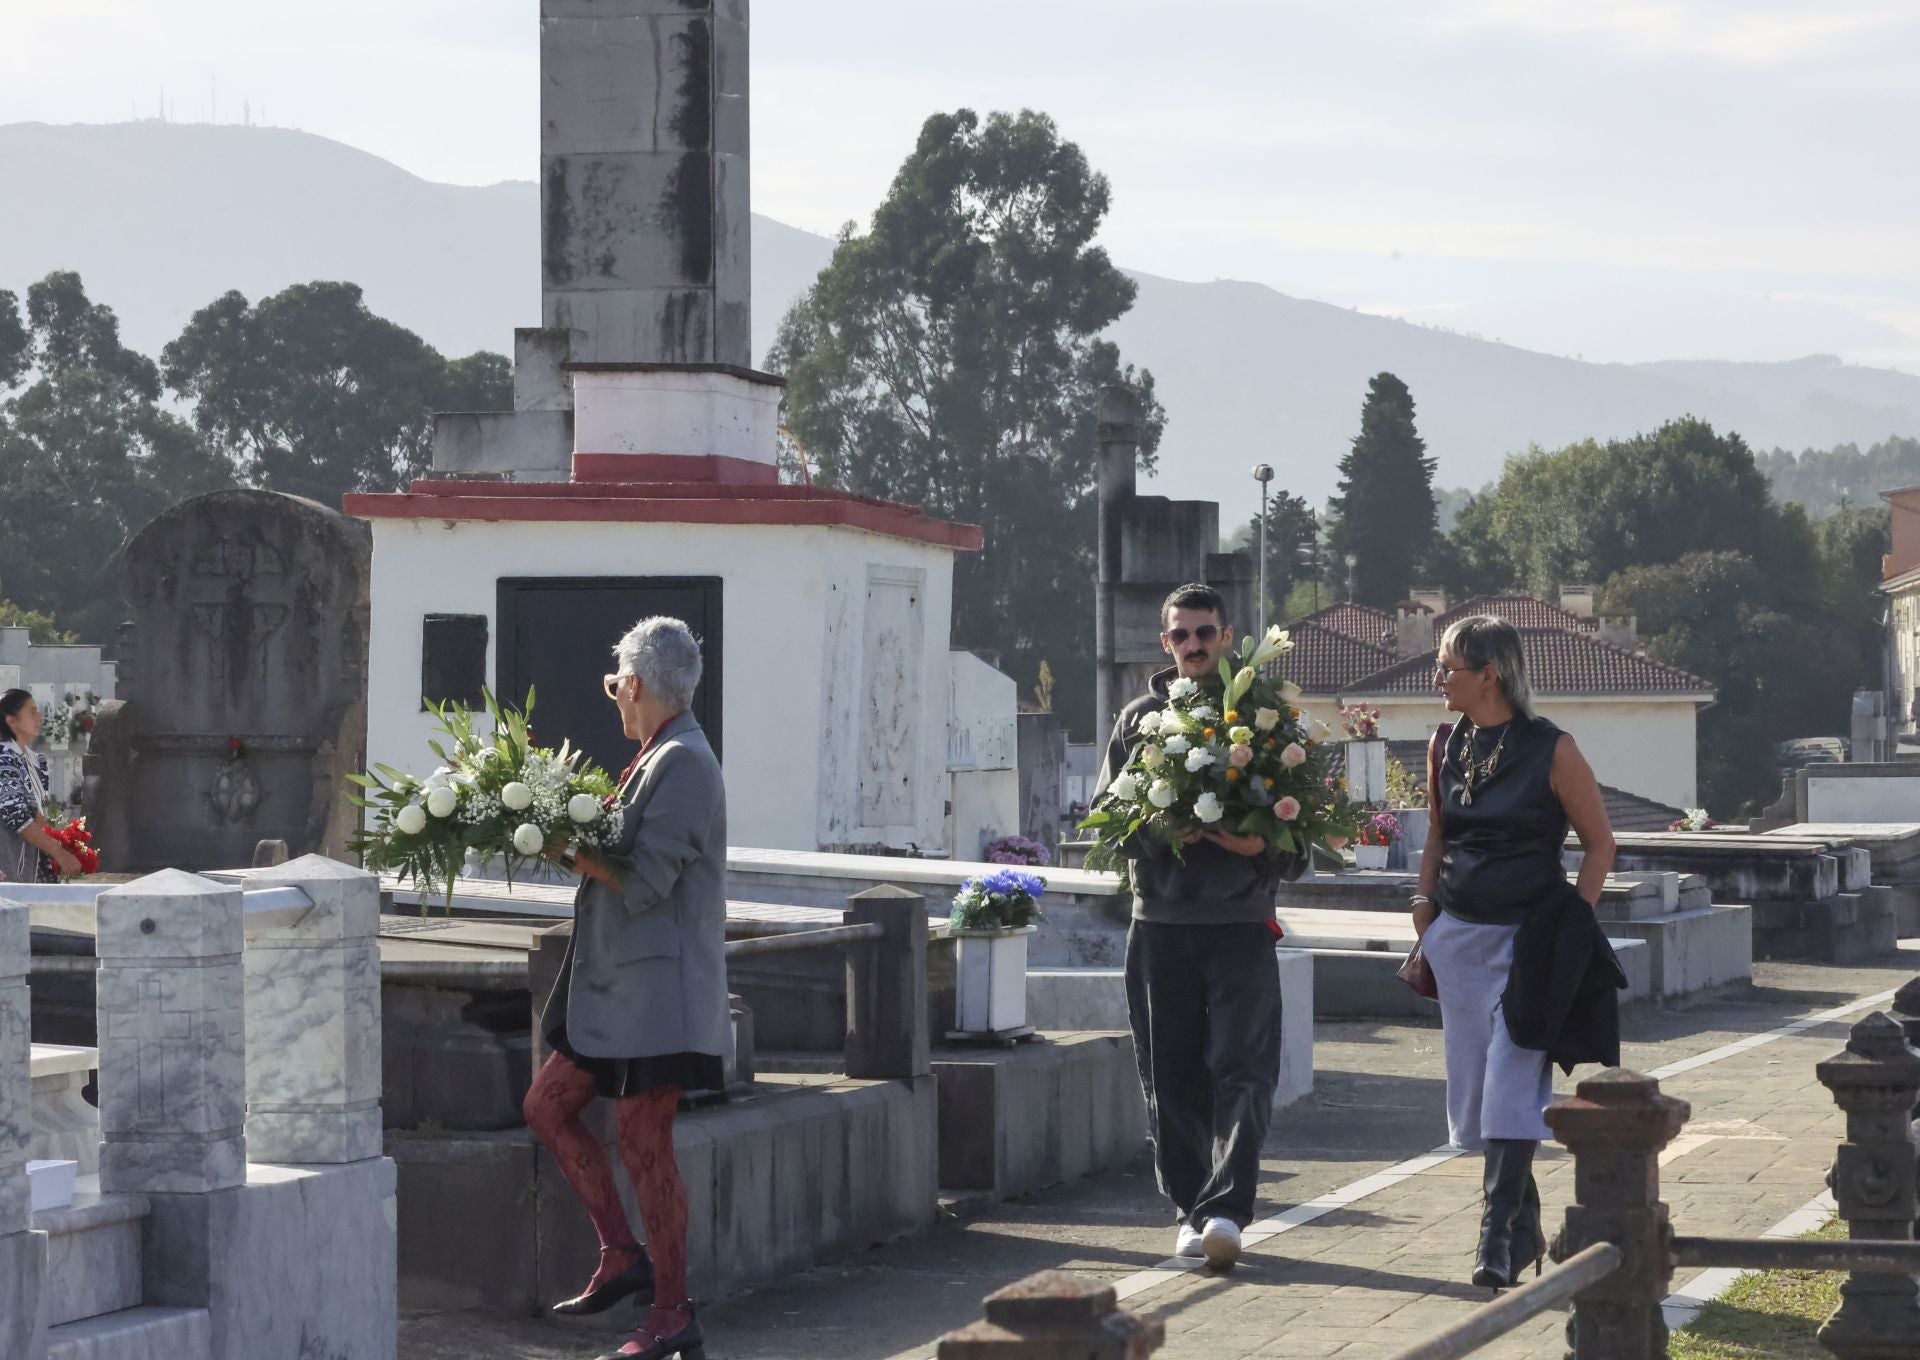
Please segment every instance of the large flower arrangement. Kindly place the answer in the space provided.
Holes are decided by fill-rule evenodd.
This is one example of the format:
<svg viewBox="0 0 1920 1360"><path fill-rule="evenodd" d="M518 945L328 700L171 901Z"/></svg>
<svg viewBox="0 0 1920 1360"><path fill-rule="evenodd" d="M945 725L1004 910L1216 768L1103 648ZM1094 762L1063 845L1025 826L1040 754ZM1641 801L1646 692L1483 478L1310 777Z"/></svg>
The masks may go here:
<svg viewBox="0 0 1920 1360"><path fill-rule="evenodd" d="M442 763L424 779L382 764L353 779L368 792L354 801L372 813L371 823L353 842L369 869L394 871L428 893L441 886L450 912L456 877L472 853L484 864L501 860L507 879L539 859L562 862L573 847L603 850L617 841L623 819L609 774L564 744L557 750L533 746L527 720L535 701L531 691L524 711L499 704L490 693L484 696L493 731L486 736L476 729L474 712L456 703L435 707L440 735L427 745Z"/></svg>
<svg viewBox="0 0 1920 1360"><path fill-rule="evenodd" d="M1045 881L1041 877L1015 869L1004 869L992 874L966 880L953 901L949 921L951 929L969 931L1022 928L1043 918L1037 904L1045 889Z"/></svg>
<svg viewBox="0 0 1920 1360"><path fill-rule="evenodd" d="M1158 836L1179 855L1190 832L1220 830L1261 837L1271 854L1305 854L1310 845L1353 834L1357 818L1329 772L1326 749L1307 733L1296 707L1299 689L1261 671L1292 648L1288 634L1276 626L1261 639L1245 638L1237 654L1222 656L1217 683L1178 677L1170 684L1166 709L1145 715L1139 727L1143 739L1127 766L1101 794L1080 827L1095 832L1098 843L1088 855L1088 867L1128 870L1120 846L1143 833Z"/></svg>

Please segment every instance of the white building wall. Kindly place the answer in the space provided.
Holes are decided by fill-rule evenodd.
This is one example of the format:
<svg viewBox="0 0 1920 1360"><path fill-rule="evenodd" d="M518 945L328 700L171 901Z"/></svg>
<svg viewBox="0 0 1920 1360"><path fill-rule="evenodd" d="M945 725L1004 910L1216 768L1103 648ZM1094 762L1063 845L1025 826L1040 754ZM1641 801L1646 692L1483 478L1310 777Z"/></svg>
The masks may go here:
<svg viewBox="0 0 1920 1360"><path fill-rule="evenodd" d="M864 674L862 622L869 571L921 574L920 659L881 688L908 711L890 729L911 731L914 778L897 816L921 847L941 848L944 836L948 630L951 614L952 551L944 548L836 527L572 522L491 523L377 519L374 528L368 722L368 760L405 769L426 769L432 717L419 711L423 615L430 613L484 615L489 621L488 684L495 683L497 582L501 577L714 576L723 578L723 700L730 839L736 844L809 851L835 839L856 840L857 746L877 720L858 711L862 696L876 693ZM608 648L634 619L608 619Z"/></svg>
<svg viewBox="0 0 1920 1360"><path fill-rule="evenodd" d="M1602 784L1675 807L1686 808L1697 804L1697 708L1693 699L1624 699L1553 697L1538 702L1538 711L1572 735ZM1407 741L1429 739L1437 724L1454 719L1437 699L1396 696L1367 702L1381 711L1381 735L1388 740Z"/></svg>

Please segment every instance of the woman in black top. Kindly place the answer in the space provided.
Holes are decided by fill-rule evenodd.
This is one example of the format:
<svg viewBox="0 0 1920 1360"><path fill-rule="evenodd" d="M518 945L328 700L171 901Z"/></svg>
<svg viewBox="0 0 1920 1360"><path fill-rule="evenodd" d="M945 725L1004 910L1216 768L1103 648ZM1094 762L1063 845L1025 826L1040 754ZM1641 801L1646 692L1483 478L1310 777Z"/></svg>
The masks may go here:
<svg viewBox="0 0 1920 1360"><path fill-rule="evenodd" d="M1616 848L1597 780L1570 736L1533 712L1519 632L1506 620L1475 615L1452 624L1441 643L1435 682L1456 722L1436 732L1429 753L1429 832L1412 916L1438 988L1446 1046L1449 1135L1454 1146L1485 1152L1485 1208L1472 1281L1479 1285L1504 1288L1544 1255L1545 1239L1531 1164L1539 1140L1550 1136L1541 1114L1553 1098L1548 1053L1518 1046L1509 1033L1503 1006L1518 930L1535 911L1581 910L1567 899L1562 853L1569 824L1585 849L1577 889L1589 909L1597 903Z"/></svg>

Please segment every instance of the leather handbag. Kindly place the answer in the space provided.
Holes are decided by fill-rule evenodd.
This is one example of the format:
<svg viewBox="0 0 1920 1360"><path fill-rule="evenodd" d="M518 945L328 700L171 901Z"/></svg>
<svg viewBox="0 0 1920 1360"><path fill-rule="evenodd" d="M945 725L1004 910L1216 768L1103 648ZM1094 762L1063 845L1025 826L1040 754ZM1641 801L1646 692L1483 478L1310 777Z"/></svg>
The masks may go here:
<svg viewBox="0 0 1920 1360"><path fill-rule="evenodd" d="M1397 972L1397 977L1418 995L1431 1000L1438 1001L1438 990L1436 981L1419 942L1415 943Z"/></svg>

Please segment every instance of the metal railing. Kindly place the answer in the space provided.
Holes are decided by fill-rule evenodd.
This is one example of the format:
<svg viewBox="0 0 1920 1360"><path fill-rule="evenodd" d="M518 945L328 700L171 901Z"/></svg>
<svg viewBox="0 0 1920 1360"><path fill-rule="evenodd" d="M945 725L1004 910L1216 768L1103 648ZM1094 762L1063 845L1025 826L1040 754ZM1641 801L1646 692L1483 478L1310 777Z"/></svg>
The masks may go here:
<svg viewBox="0 0 1920 1360"><path fill-rule="evenodd" d="M1391 1360L1456 1360L1503 1336L1543 1312L1568 1304L1579 1294L1618 1271L1626 1260L1620 1248L1609 1242L1600 1242L1585 1248L1540 1278L1510 1290L1424 1341L1395 1353Z"/></svg>
<svg viewBox="0 0 1920 1360"><path fill-rule="evenodd" d="M774 933L730 941L724 946L727 959L795 952L883 938L885 931L881 925L869 923Z"/></svg>

